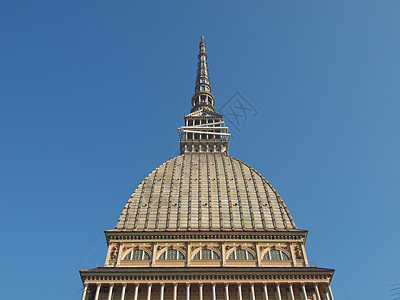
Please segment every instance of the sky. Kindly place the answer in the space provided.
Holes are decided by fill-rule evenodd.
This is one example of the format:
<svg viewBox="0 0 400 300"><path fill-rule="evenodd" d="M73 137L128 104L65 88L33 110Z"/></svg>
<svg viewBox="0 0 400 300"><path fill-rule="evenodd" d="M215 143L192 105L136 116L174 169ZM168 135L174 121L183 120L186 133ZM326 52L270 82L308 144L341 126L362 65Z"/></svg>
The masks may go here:
<svg viewBox="0 0 400 300"><path fill-rule="evenodd" d="M237 120L226 114L225 118L233 136L229 154L248 163L266 177L283 198L299 228L309 230L306 248L311 265L336 269L332 285L336 300L397 299L399 290L389 290L400 286L399 225L400 113L400 34L399 1L342 0L334 1L136 1L132 0L44 1L2 0L0 12L0 130L1 136L0 159L0 224L4 231L2 236L0 281L8 288L2 288L2 299L80 299L82 285L78 271L103 265L107 248L103 230L113 229L126 202L139 183L157 166L176 155L178 144L177 128L183 124L183 116L190 111L196 73L198 45L201 34L205 36L211 82L217 110L230 108L239 94L241 103L253 107L252 111Z"/></svg>

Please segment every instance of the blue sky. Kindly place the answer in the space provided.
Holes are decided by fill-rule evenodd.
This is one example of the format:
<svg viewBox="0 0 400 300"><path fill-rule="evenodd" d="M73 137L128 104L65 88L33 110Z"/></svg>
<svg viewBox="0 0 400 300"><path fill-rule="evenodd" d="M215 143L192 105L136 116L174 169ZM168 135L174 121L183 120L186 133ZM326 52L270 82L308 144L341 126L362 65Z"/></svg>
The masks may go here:
<svg viewBox="0 0 400 300"><path fill-rule="evenodd" d="M183 124L183 115L190 111L195 79L198 45L201 33L206 37L209 69L217 110L237 91L253 105L258 113L240 121L239 131L230 125L233 137L229 153L259 170L279 192L288 206L298 227L309 230L307 248L310 264L336 269L332 288L337 299L394 299L387 285L400 283L399 266L399 158L400 34L399 1L184 1L15 1L2 1L0 12L0 115L1 137L0 158L1 202L0 223L3 229L1 253L3 260L0 280L8 286L2 292L2 299L55 299L80 299L81 282L78 271L104 263L106 247L103 231L114 227L125 203L138 184L153 169L173 156L178 147L177 127Z"/></svg>

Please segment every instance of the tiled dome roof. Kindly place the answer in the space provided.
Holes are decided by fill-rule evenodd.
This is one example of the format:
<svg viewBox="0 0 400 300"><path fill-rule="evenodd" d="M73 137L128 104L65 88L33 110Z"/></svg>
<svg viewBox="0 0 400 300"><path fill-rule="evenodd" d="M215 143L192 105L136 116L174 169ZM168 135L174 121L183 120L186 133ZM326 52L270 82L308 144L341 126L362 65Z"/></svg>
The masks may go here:
<svg viewBox="0 0 400 300"><path fill-rule="evenodd" d="M235 231L298 230L286 206L276 191L266 179L250 166L235 158L223 154L209 153L194 153L181 155L170 160L159 166L144 179L131 196L124 209L116 226L116 230L139 231Z"/></svg>

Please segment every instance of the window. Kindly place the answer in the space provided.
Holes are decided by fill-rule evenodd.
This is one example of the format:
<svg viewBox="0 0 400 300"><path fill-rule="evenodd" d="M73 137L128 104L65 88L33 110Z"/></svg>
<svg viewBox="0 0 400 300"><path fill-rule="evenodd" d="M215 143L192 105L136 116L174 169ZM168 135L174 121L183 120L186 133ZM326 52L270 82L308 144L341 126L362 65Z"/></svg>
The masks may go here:
<svg viewBox="0 0 400 300"><path fill-rule="evenodd" d="M197 252L193 259L194 260L218 260L220 259L220 255L216 252L210 249L203 248L198 252Z"/></svg>
<svg viewBox="0 0 400 300"><path fill-rule="evenodd" d="M286 261L290 260L290 258L287 254L280 250L276 249L271 249L264 255L263 260L270 260L274 261L281 260L286 260Z"/></svg>
<svg viewBox="0 0 400 300"><path fill-rule="evenodd" d="M167 249L167 250L163 252L159 258L159 260L185 260L185 257L183 253L176 249L170 248Z"/></svg>
<svg viewBox="0 0 400 300"><path fill-rule="evenodd" d="M254 255L250 252L244 249L236 249L229 255L228 260L255 260L255 259Z"/></svg>
<svg viewBox="0 0 400 300"><path fill-rule="evenodd" d="M131 251L124 257L123 261L135 261L146 260L150 260L150 256L146 251L139 249L135 249Z"/></svg>

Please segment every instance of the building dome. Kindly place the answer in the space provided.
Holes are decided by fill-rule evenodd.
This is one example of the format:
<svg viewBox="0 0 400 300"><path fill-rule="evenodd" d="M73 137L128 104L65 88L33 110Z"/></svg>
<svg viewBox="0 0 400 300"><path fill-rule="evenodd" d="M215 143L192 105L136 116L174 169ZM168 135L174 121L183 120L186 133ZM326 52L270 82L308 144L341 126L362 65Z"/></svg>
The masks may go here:
<svg viewBox="0 0 400 300"><path fill-rule="evenodd" d="M185 154L171 159L158 167L145 178L136 189L125 206L115 229L130 231L276 231L297 231L295 224L286 206L276 191L266 179L254 169L240 160L224 154L212 153Z"/></svg>

